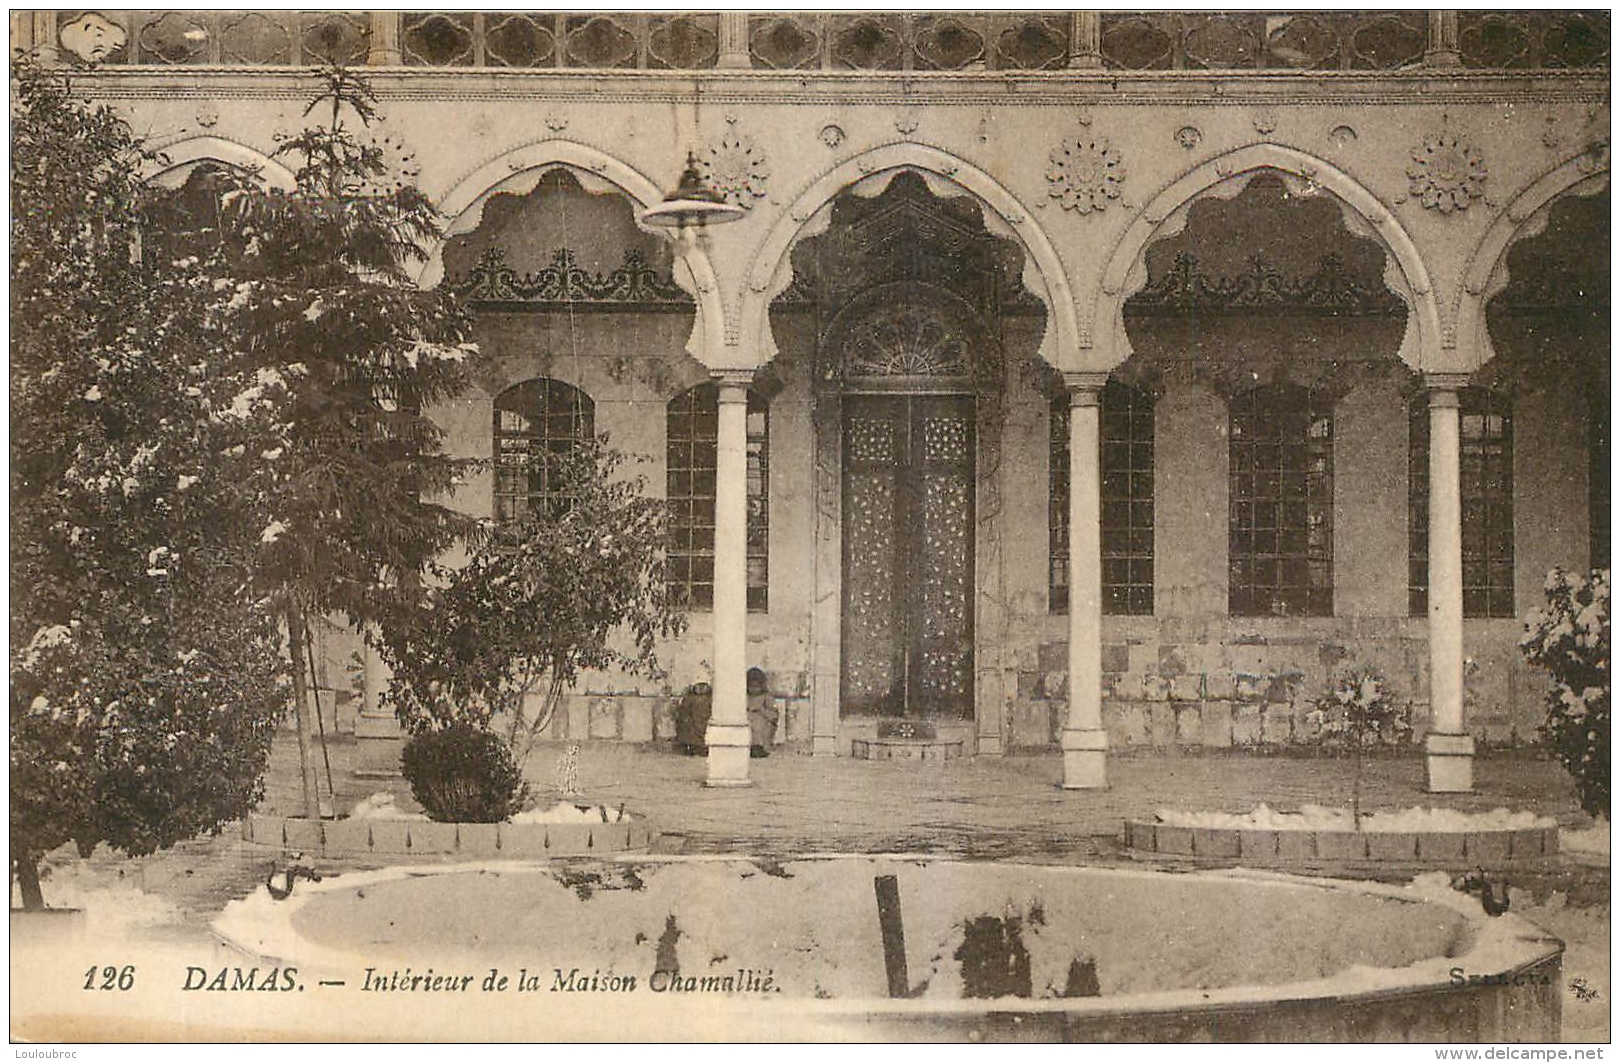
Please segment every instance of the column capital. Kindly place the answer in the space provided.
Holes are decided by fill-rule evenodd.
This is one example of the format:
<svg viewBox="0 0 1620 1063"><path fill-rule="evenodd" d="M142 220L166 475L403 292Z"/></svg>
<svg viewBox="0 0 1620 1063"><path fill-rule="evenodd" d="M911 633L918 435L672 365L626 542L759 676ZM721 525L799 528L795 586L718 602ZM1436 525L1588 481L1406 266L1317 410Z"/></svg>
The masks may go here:
<svg viewBox="0 0 1620 1063"><path fill-rule="evenodd" d="M1110 374L1102 371L1064 371L1062 375L1069 397L1071 407L1096 405L1099 400L1100 391L1107 384Z"/></svg>
<svg viewBox="0 0 1620 1063"><path fill-rule="evenodd" d="M1454 372L1424 372L1422 376L1424 386L1428 392L1430 405L1457 405L1457 391L1469 385L1471 374Z"/></svg>
<svg viewBox="0 0 1620 1063"><path fill-rule="evenodd" d="M745 402L747 389L752 385L755 373L753 369L721 369L710 371L711 380L718 386L720 402Z"/></svg>

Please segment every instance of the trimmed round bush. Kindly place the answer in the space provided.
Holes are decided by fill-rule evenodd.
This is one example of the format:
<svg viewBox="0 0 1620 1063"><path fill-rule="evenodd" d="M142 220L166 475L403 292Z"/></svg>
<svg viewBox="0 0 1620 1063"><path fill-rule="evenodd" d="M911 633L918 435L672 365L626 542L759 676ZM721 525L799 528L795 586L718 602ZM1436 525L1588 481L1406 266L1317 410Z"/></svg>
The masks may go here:
<svg viewBox="0 0 1620 1063"><path fill-rule="evenodd" d="M521 810L529 792L520 769L507 744L496 734L470 725L457 725L442 729L420 733L407 740L402 753L402 772L411 786L412 794L432 820L444 822L501 822Z"/></svg>

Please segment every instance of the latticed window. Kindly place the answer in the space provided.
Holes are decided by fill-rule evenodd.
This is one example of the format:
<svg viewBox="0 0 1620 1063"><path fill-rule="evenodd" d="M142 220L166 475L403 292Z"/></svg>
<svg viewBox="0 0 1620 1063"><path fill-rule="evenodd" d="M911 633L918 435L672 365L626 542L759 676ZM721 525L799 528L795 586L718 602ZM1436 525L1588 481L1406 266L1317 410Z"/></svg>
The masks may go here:
<svg viewBox="0 0 1620 1063"><path fill-rule="evenodd" d="M1504 397L1480 388L1467 388L1460 391L1460 468L1462 519L1463 609L1467 617L1515 617L1511 402ZM1409 613L1417 617L1427 613L1429 521L1429 409L1427 395L1419 395L1410 406L1409 459Z"/></svg>
<svg viewBox="0 0 1620 1063"><path fill-rule="evenodd" d="M553 463L547 460L547 455L564 455L594 434L594 403L585 392L559 381L541 377L508 388L497 397L494 408L495 518L499 521L514 521L543 506L566 504Z"/></svg>
<svg viewBox="0 0 1620 1063"><path fill-rule="evenodd" d="M1288 384L1256 388L1234 399L1229 408L1229 611L1234 615L1266 616L1331 615L1333 610L1332 557L1332 419L1330 399L1322 393Z"/></svg>
<svg viewBox="0 0 1620 1063"><path fill-rule="evenodd" d="M718 445L718 385L706 382L679 395L667 405L666 497L669 509L670 543L667 559L669 587L674 600L690 609L706 610L713 608L715 509ZM746 414L747 609L761 613L768 608L768 407L765 399L750 388Z"/></svg>
<svg viewBox="0 0 1620 1063"><path fill-rule="evenodd" d="M1113 380L1102 389L1100 414L1102 611L1109 615L1152 615L1154 593L1154 499L1153 486L1154 414L1151 396ZM1069 406L1066 397L1054 400L1051 409L1049 539L1050 543L1049 603L1052 612L1066 612L1069 606Z"/></svg>

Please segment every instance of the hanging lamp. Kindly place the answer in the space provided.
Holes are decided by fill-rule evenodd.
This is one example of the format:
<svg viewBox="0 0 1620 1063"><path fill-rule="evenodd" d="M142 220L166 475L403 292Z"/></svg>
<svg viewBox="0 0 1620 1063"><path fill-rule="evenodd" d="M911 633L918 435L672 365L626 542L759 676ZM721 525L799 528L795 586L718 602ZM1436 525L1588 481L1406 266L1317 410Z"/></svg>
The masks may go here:
<svg viewBox="0 0 1620 1063"><path fill-rule="evenodd" d="M697 158L690 150L687 155L686 166L676 187L657 205L646 209L642 215L642 223L650 226L680 228L699 227L738 220L746 213L743 207L728 202L720 195L705 185L699 173Z"/></svg>

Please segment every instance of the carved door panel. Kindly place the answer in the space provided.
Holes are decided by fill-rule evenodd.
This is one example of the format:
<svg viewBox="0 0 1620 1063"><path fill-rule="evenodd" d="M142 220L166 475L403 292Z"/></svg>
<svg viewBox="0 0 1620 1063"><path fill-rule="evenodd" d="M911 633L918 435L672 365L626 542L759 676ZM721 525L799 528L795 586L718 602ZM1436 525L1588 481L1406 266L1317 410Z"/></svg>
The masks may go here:
<svg viewBox="0 0 1620 1063"><path fill-rule="evenodd" d="M842 712L846 714L968 719L972 717L974 546L974 407L972 397L847 395L844 400Z"/></svg>

